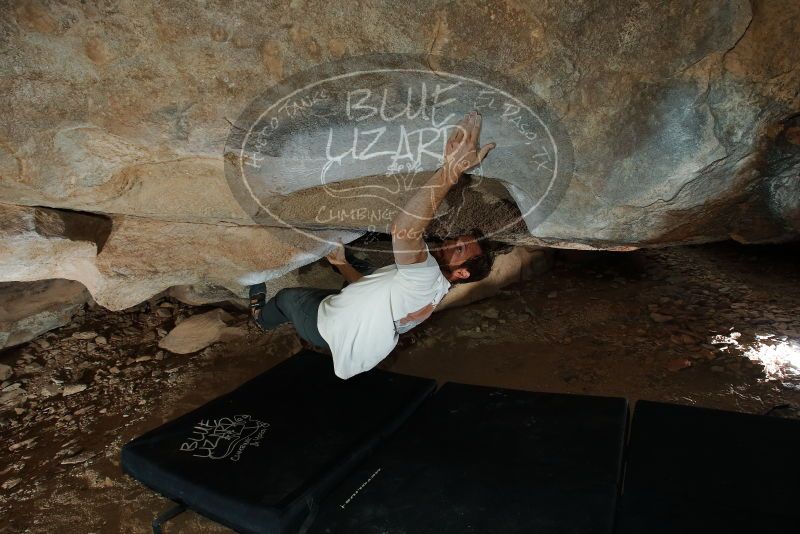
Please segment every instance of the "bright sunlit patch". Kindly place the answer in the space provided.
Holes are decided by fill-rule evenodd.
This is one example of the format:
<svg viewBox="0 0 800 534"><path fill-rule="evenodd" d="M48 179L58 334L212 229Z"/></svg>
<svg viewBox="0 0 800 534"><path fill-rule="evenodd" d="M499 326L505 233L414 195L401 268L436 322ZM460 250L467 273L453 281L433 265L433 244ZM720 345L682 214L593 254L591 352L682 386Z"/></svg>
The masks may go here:
<svg viewBox="0 0 800 534"><path fill-rule="evenodd" d="M711 344L716 345L718 349L723 352L727 352L731 349L741 350L740 345L738 340L741 335L739 332L732 331L726 335L720 334L713 336L711 340Z"/></svg>
<svg viewBox="0 0 800 534"><path fill-rule="evenodd" d="M767 378L781 381L785 386L800 390L800 342L783 337L777 338L771 334L767 335L756 335L757 341L751 346L746 349L743 355L754 361L761 363L764 367L764 371Z"/></svg>
<svg viewBox="0 0 800 534"><path fill-rule="evenodd" d="M763 366L766 380L778 380L786 387L800 390L800 341L789 338L787 336L770 334L756 335L756 339L752 344L740 343L740 333L733 331L726 335L717 335L712 338L711 343L718 346L719 350L725 352L735 352Z"/></svg>

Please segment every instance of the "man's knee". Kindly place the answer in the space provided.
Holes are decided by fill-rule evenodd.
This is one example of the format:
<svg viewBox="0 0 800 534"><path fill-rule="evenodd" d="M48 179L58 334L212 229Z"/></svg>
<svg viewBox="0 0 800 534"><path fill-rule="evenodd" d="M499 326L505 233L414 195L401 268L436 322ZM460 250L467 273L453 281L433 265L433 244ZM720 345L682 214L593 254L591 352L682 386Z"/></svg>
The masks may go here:
<svg viewBox="0 0 800 534"><path fill-rule="evenodd" d="M291 288L284 288L277 291L274 297L273 296L275 304L282 313L291 319L298 307L302 306L302 302L307 294L309 288L295 287Z"/></svg>
<svg viewBox="0 0 800 534"><path fill-rule="evenodd" d="M288 288L284 288L277 291L274 296L270 299L273 305L276 306L282 313L286 309L286 305L289 300Z"/></svg>
<svg viewBox="0 0 800 534"><path fill-rule="evenodd" d="M280 300L282 300L286 298L288 288L283 288L279 290L278 290L273 297L273 299Z"/></svg>

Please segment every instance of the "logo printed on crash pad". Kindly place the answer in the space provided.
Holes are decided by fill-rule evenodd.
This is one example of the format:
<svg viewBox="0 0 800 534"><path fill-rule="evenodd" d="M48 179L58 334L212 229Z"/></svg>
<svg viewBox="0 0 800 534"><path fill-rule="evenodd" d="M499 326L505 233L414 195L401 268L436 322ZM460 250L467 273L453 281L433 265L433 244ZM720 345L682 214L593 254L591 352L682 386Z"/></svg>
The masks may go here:
<svg viewBox="0 0 800 534"><path fill-rule="evenodd" d="M189 452L195 457L215 460L228 459L235 462L239 460L247 447L258 447L270 424L253 418L249 415L238 415L230 417L224 417L216 419L202 420L195 425L190 436L180 445L180 451Z"/></svg>

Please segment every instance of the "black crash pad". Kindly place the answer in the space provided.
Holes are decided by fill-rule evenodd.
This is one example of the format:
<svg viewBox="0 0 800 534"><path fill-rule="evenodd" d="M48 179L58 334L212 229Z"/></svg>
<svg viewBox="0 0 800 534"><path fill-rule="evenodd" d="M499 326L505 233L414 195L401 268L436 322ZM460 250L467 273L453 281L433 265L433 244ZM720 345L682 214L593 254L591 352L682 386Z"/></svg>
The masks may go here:
<svg viewBox="0 0 800 534"><path fill-rule="evenodd" d="M122 466L125 472L156 491L216 521L243 533L271 533L296 532L321 497L390 432L396 429L435 388L435 381L374 370L343 382L333 374L331 358L305 350L231 392L126 444L122 451Z"/></svg>
<svg viewBox="0 0 800 534"><path fill-rule="evenodd" d="M639 401L634 412L617 531L624 534L703 533L737 533L760 534L798 532L800 521L800 488L800 462L796 459L800 449L800 421L686 406Z"/></svg>
<svg viewBox="0 0 800 534"><path fill-rule="evenodd" d="M309 532L316 534L402 533L425 534L495 533L499 534L604 533L612 532L627 420L627 403L625 399L525 392L448 383L422 406L400 431L372 455L325 500Z"/></svg>

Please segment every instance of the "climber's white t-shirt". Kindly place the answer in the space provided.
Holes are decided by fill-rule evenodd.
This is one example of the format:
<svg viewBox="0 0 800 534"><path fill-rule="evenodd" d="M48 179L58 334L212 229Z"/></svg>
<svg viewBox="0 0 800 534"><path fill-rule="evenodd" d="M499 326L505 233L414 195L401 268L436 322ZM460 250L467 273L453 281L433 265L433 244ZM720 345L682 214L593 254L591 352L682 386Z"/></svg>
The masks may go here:
<svg viewBox="0 0 800 534"><path fill-rule="evenodd" d="M318 330L332 351L335 372L340 378L346 379L373 368L391 352L398 342L398 333L406 332L426 319L450 288L450 283L442 274L437 263L426 247L426 260L417 264L403 265L392 264L379 269L344 288L340 293L328 296L321 302L318 312Z"/></svg>

